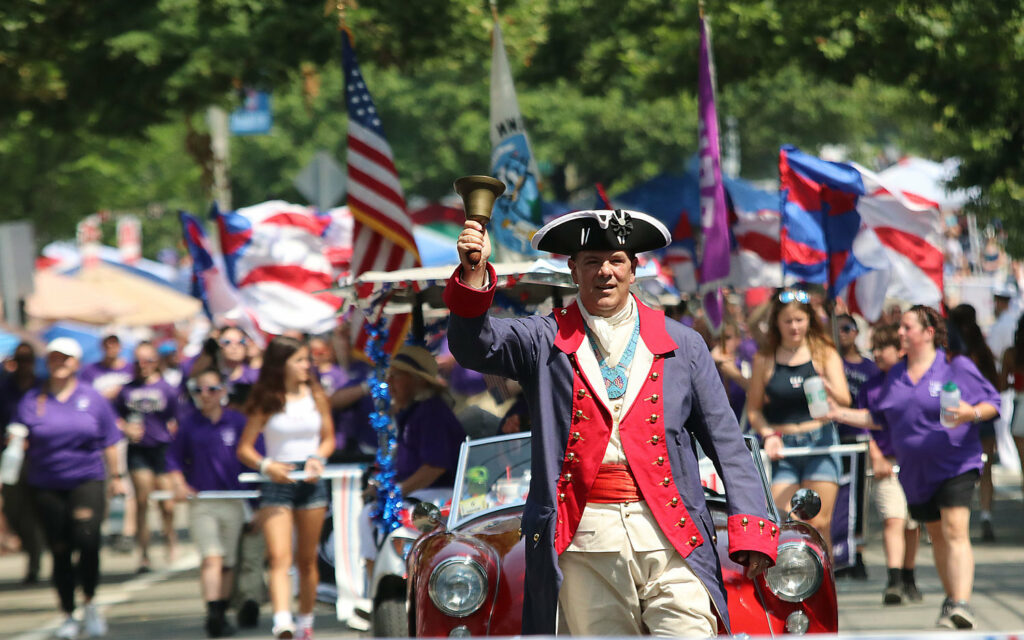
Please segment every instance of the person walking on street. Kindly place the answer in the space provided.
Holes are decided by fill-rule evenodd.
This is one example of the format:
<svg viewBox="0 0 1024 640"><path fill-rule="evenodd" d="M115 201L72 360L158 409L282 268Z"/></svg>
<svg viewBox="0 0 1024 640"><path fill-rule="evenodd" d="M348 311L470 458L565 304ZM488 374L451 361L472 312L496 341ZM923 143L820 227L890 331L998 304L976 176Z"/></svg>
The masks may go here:
<svg viewBox="0 0 1024 640"><path fill-rule="evenodd" d="M262 484L259 518L263 524L269 559L269 584L273 613L273 633L276 638L299 638L310 640L313 636L313 610L318 582L317 549L328 502L327 486L320 477L326 460L334 450L334 436L328 400L311 365L309 349L303 342L294 338L281 336L273 339L266 349L260 374L246 405L247 423L237 449L238 458L246 466L257 469L269 479ZM299 615L293 620L291 609L292 591L288 573L294 557L299 573ZM254 444L260 434L264 435L266 455L260 455ZM305 481L293 481L287 473L299 469L306 473Z"/></svg>
<svg viewBox="0 0 1024 640"><path fill-rule="evenodd" d="M915 570L919 536L919 525L909 514L906 497L897 475L898 466L891 442L891 435L887 429L874 424L871 415L884 388L885 373L902 359L897 324L887 324L874 327L871 340L873 357L881 372L860 386L855 408L843 408L833 405L830 418L856 428L871 429L872 439L869 443L869 455L873 469L872 496L883 521L883 538L888 576L887 584L883 592L883 605L900 605L904 599L919 603L923 598L916 584Z"/></svg>
<svg viewBox="0 0 1024 640"><path fill-rule="evenodd" d="M949 322L954 339L950 340L950 354L963 355L970 359L985 378L997 389L1001 386L996 360L978 325L974 307L968 304L960 304L949 313ZM996 457L996 419L981 422L977 428L985 457L979 485L980 522L983 542L992 543L996 541L991 515L994 496L994 489L992 475L992 466Z"/></svg>
<svg viewBox="0 0 1024 640"><path fill-rule="evenodd" d="M804 381L816 376L823 378L827 394L839 406L849 406L851 400L841 358L815 312L808 293L799 289L780 289L772 300L768 320L769 329L766 342L755 356L747 403L749 421L752 429L761 437L765 452L772 461L772 495L781 513L786 511L792 497L799 488L811 488L821 497L821 511L808 522L820 532L831 555L831 519L838 491L841 463L837 454L820 454L786 457L786 448L802 447L823 448L839 444L836 424L825 418L812 418L804 390Z"/></svg>
<svg viewBox="0 0 1024 640"><path fill-rule="evenodd" d="M564 623L558 631L575 635L641 635L707 638L729 627L724 588L714 545L714 528L697 473L697 443L720 471L727 488L730 556L754 576L773 565L780 530L768 515L759 478L706 345L700 335L639 302L628 290L635 279L636 253L666 247L671 236L660 222L643 213L618 210L574 212L551 221L533 237L533 248L570 256L569 267L578 290L575 302L544 317L496 318L489 313L496 285L488 234L478 222L467 220L457 242L460 262L443 295L450 311L449 344L453 356L465 368L518 380L525 391L533 425L532 481L521 524L527 550L522 634L555 634L558 617Z"/></svg>
<svg viewBox="0 0 1024 640"><path fill-rule="evenodd" d="M154 489L168 491L172 488L166 465L166 452L177 428L175 417L178 413L178 390L169 384L160 373L158 353L151 343L142 342L135 349L135 376L129 383L123 386L114 403L115 408L121 419L121 427L128 439L127 464L136 499L136 538L140 553L139 574L150 571L149 552L151 537L148 519L150 495ZM174 562L177 550L177 536L174 526L174 501L165 499L158 504L167 548L167 562Z"/></svg>
<svg viewBox="0 0 1024 640"><path fill-rule="evenodd" d="M243 488L238 478L243 468L235 452L247 419L241 413L225 407L227 399L222 373L212 368L197 376L197 412L191 412L183 420L168 453L168 467L174 484L176 497L180 500L203 491L238 491ZM206 633L211 638L227 637L234 633L234 629L226 620L226 611L232 588L240 536L247 517L247 504L241 499L195 499L190 506L190 530L201 557L200 582L202 596L207 606Z"/></svg>
<svg viewBox="0 0 1024 640"><path fill-rule="evenodd" d="M948 358L945 322L934 309L918 304L902 315L899 334L906 358L888 371L876 408L872 408L872 421L889 429L900 469L899 478L907 497L910 516L925 524L931 541L936 568L945 592L937 625L944 628L971 629L976 620L969 604L974 578L974 561L969 534L970 506L983 463L978 429L980 423L998 417L1000 404L998 392L969 359L963 356ZM941 409L941 395L952 392L952 384L960 392L959 406Z"/></svg>
<svg viewBox="0 0 1024 640"><path fill-rule="evenodd" d="M28 585L38 583L41 557L45 549L44 534L31 501L31 490L27 483L27 465L23 464L18 482L14 484L5 484L0 491L3 517L20 541L20 548L27 556L27 567L22 583ZM18 405L27 392L39 384L35 371L37 353L30 343L22 342L15 349L12 360L13 368L0 382L0 429L5 428L15 417Z"/></svg>
<svg viewBox="0 0 1024 640"><path fill-rule="evenodd" d="M83 349L74 339L64 337L53 340L47 346L48 379L23 397L17 409L17 419L29 429L25 462L28 466L27 481L33 492L33 501L46 535L53 559L53 580L65 619L56 632L58 639L74 639L80 633L80 622L74 618L76 585L81 587L85 598L83 622L86 635L96 638L107 634L107 624L93 602L100 575L101 524L104 516L107 494L124 495L124 474L119 465L116 445L123 437L109 402L94 389L76 378ZM77 563L72 560L77 551Z"/></svg>
<svg viewBox="0 0 1024 640"><path fill-rule="evenodd" d="M1012 389L1014 393L1014 401L1010 429L1020 460L1024 462L1024 315L1018 321L1013 344L1003 355L1001 371L1001 389ZM1024 480L1022 480L1022 488L1024 488Z"/></svg>

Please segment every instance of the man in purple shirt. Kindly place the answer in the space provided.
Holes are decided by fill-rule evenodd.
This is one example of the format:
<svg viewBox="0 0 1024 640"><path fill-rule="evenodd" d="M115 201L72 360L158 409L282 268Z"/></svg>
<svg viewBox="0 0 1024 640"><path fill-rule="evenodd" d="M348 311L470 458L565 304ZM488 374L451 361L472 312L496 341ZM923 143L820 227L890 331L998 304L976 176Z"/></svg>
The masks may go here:
<svg viewBox="0 0 1024 640"><path fill-rule="evenodd" d="M103 356L100 361L84 366L79 375L79 380L91 385L109 400L113 400L120 391L121 387L129 382L134 374L133 365L121 356L122 345L118 335L111 334L103 338L102 342Z"/></svg>
<svg viewBox="0 0 1024 640"><path fill-rule="evenodd" d="M398 429L398 440L395 464L395 475L403 495L429 501L444 499L451 495L461 442L465 439L465 433L450 407L439 394L445 385L438 375L438 365L433 355L424 347L407 345L402 347L392 360L387 380L390 387L393 408ZM375 503L369 501L360 519L360 534L361 552L371 575L376 551L369 514ZM376 494L375 488L371 484L363 498L370 499Z"/></svg>
<svg viewBox="0 0 1024 640"><path fill-rule="evenodd" d="M199 374L196 378L197 401L198 409L183 419L168 453L168 463L178 497L205 491L225 491L242 489L237 476L244 470L236 454L237 443L246 423L245 415L221 405L227 397L221 374L213 369ZM236 565L238 544L246 518L244 502L237 499L205 499L193 501L190 506L190 528L202 559L200 579L202 594L207 606L206 632L210 638L231 636L234 631L225 616L233 581L233 571Z"/></svg>

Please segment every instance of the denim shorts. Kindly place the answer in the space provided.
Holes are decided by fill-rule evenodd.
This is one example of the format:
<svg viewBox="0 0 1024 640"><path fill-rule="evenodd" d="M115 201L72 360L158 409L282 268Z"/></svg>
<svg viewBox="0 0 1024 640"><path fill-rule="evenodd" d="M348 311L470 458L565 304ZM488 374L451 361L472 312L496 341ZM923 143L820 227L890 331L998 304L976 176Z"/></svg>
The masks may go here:
<svg viewBox="0 0 1024 640"><path fill-rule="evenodd" d="M261 484L260 507L281 506L297 510L322 508L328 506L328 492L325 480L320 480L314 483L299 481L289 484L266 482Z"/></svg>
<svg viewBox="0 0 1024 640"><path fill-rule="evenodd" d="M838 484L842 467L839 454L796 456L772 462L772 484L794 484L799 485L810 481L831 482ZM815 430L796 434L782 434L782 441L785 449L793 447L826 447L839 444L837 430L834 424L830 422Z"/></svg>

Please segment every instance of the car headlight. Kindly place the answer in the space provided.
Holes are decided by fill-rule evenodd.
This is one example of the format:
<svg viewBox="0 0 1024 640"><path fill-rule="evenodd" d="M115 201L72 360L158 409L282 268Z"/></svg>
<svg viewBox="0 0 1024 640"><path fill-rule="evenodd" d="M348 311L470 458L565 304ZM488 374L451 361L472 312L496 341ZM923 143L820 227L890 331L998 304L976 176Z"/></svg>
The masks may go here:
<svg viewBox="0 0 1024 640"><path fill-rule="evenodd" d="M442 561L432 572L429 583L429 595L434 605L445 614L456 617L465 617L476 611L484 603L487 592L487 577L484 569L480 564L466 557L454 557Z"/></svg>
<svg viewBox="0 0 1024 640"><path fill-rule="evenodd" d="M782 600L789 602L800 602L815 593L820 586L823 578L823 565L817 553L802 542L788 542L779 546L776 565L764 572L766 583L771 591Z"/></svg>

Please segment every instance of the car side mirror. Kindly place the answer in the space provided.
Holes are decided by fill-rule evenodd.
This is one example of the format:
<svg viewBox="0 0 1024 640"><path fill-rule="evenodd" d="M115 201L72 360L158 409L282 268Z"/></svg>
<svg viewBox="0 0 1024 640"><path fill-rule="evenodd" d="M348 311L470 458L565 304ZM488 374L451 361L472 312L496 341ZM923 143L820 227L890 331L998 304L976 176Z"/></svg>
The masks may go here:
<svg viewBox="0 0 1024 640"><path fill-rule="evenodd" d="M790 503L791 509L786 519L792 519L794 516L801 520L808 520L813 518L821 511L821 500L818 494L813 490L804 488L797 491L792 498Z"/></svg>
<svg viewBox="0 0 1024 640"><path fill-rule="evenodd" d="M431 531L441 524L441 512L438 506L430 502L422 501L415 505L412 512L411 519L413 526L422 533L426 533Z"/></svg>

